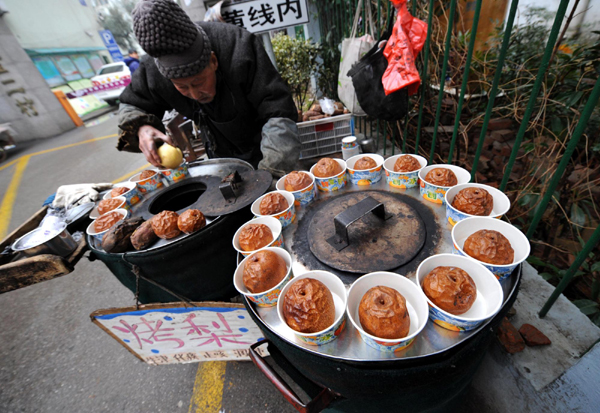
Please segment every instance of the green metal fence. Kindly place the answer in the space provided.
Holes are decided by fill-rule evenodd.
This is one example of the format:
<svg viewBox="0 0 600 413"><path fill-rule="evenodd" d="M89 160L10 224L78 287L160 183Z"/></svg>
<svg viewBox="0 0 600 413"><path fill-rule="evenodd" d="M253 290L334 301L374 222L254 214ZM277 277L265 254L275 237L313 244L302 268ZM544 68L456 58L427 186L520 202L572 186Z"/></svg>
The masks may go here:
<svg viewBox="0 0 600 413"><path fill-rule="evenodd" d="M432 70L439 70L430 62L433 52L431 39L433 30L428 30L425 46L419 57L419 64L422 83L419 95L412 97L412 111L408 113L404 122L390 123L363 117L357 119L356 124L359 131L376 137L378 147L383 146L383 154L387 155L387 140L391 140L391 155L395 153L395 148L401 138L401 152L418 153L421 149L424 117ZM431 29L434 6L445 10L447 27L443 49L435 52L444 54L438 78L439 87L429 154L429 163L435 163L436 148L443 100L446 92L444 87L451 50L451 43L458 0L414 0L409 7L413 14L426 21ZM559 4L530 95L529 101L519 127L499 189L505 191L510 184L510 177L525 135L541 89L544 85L546 72L551 61L569 1L563 0ZM598 79L583 109L573 132L564 143L566 148L560 162L539 202L527 231L527 238L532 239L543 215L552 199L555 190L569 163L576 147L585 131L587 123L600 97L600 81ZM329 47L336 48L344 38L349 36L358 0L317 1L321 33ZM471 179L475 180L484 141L495 103L510 41L519 0L512 0L504 26L504 35L499 50L494 79L487 95L488 102L471 170ZM449 149L447 154L436 153L440 159L447 159L448 164L453 161L459 131L461 114L466 94L482 1L476 0L474 16L468 46ZM544 317L557 298L562 293L584 261L600 240L600 227L596 229L574 261L540 312L540 317ZM371 6L377 33L381 33L386 25L386 20L390 15L391 2L384 0L365 0L363 4L362 19L357 36L366 34L366 8ZM416 122L416 134L408 140L409 129L408 125L411 120Z"/></svg>

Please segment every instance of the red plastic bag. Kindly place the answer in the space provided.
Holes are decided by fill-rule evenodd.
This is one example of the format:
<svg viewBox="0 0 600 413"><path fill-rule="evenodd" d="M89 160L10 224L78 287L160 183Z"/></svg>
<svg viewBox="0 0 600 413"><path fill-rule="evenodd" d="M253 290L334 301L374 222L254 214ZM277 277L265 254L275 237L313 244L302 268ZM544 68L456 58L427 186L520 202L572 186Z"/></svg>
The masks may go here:
<svg viewBox="0 0 600 413"><path fill-rule="evenodd" d="M420 86L421 80L415 64L415 59L424 46L427 32L427 25L425 22L413 17L407 9L406 0L390 0L397 10L398 16L392 34L385 47L384 51L384 55L388 61L388 66L382 78L383 85L386 96L407 86L409 95L414 95Z"/></svg>

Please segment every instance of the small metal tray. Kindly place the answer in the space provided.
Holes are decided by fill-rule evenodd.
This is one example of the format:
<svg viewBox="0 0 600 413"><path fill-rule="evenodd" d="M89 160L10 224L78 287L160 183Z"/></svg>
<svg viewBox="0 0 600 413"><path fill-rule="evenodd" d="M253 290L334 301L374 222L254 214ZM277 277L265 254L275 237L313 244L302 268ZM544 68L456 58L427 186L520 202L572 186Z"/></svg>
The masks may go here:
<svg viewBox="0 0 600 413"><path fill-rule="evenodd" d="M415 359L443 352L457 345L486 328L489 320L484 323L477 329L466 332L460 332L447 330L435 324L429 319L424 329L407 349L390 353L380 352L366 345L353 325L347 320L345 329L336 340L321 346L308 345L296 339L292 331L279 320L276 307L258 307L246 299L249 306L264 326L291 344L309 352L333 359L353 361L387 361L395 359ZM378 184L367 186L354 186L349 183L342 190L334 192L318 192L318 198L325 198L338 195L343 193L366 190L381 190L404 194L417 200L428 207L435 216L436 221L441 231L441 236L432 255L452 252L451 226L446 219L446 206L433 203L424 199L420 195L418 187L406 189L398 189L388 186L384 175ZM294 234L298 227L298 221L302 219L307 208L298 207L297 212L297 220L283 231L285 247L291 254L293 262L292 267L294 275L299 275L314 268L308 268L299 262L293 251L293 242ZM504 295L503 304L515 293L521 273L521 266L518 266L511 276L501 282ZM403 275L415 282L415 270ZM349 278L341 276L348 290L350 286Z"/></svg>

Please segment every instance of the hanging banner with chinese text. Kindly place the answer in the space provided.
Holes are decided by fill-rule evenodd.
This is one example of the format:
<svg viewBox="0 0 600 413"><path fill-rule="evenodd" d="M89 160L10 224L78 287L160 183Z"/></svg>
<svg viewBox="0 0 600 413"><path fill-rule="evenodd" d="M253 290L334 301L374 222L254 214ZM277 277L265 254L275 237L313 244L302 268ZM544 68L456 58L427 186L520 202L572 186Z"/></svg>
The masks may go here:
<svg viewBox="0 0 600 413"><path fill-rule="evenodd" d="M249 360L248 350L250 345L263 339L261 331L252 320L243 305L219 302L217 303L193 303L198 307L185 307L180 303L164 304L153 304L142 306L136 311L134 307L117 309L97 310L90 315L91 320L141 360L153 365L223 360ZM260 352L264 357L267 352Z"/></svg>
<svg viewBox="0 0 600 413"><path fill-rule="evenodd" d="M237 25L244 28L253 33L261 33L273 30L305 24L309 22L307 0L256 0L240 3L228 4L221 6L221 16L225 22Z"/></svg>

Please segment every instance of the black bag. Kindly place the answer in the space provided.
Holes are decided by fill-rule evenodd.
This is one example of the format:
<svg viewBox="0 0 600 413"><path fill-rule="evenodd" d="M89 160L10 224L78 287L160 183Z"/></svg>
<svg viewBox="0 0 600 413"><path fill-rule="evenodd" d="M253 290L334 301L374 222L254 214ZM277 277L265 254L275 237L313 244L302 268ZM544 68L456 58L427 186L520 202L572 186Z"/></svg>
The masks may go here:
<svg viewBox="0 0 600 413"><path fill-rule="evenodd" d="M386 96L382 82L382 77L389 63L383 53L384 47L379 50L378 46L382 41L386 41L390 38L394 25L395 19L392 17L389 22L387 29L379 40L368 53L363 56L351 69L346 76L351 77L359 104L366 114L373 118L389 121L396 121L404 118L408 109L408 93L406 87Z"/></svg>

